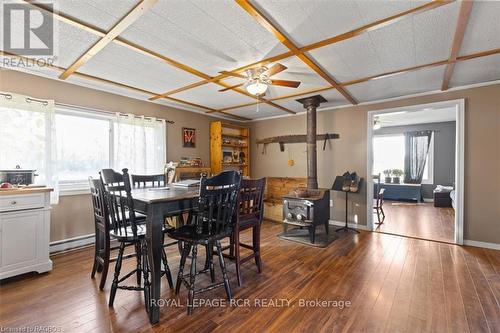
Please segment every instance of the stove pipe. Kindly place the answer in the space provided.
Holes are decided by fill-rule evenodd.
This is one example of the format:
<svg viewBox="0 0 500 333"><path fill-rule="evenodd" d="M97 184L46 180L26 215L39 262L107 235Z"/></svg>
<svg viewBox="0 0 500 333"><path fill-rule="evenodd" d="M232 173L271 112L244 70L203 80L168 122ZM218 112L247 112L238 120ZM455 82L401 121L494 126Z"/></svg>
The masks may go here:
<svg viewBox="0 0 500 333"><path fill-rule="evenodd" d="M316 138L317 132L316 128L317 122L316 120L317 108L321 103L326 102L326 99L320 95L317 95L295 100L302 104L307 111L307 133L306 137L307 149L307 189L318 189L317 172L317 142Z"/></svg>

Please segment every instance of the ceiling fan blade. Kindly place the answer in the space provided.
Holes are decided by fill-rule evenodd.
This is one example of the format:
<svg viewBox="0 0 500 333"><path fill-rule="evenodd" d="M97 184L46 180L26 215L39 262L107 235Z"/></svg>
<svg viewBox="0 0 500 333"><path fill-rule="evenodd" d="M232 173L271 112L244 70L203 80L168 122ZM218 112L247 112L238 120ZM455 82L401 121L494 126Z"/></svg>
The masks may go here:
<svg viewBox="0 0 500 333"><path fill-rule="evenodd" d="M287 69L287 67L279 63L277 63L275 64L263 73L263 75L268 75L266 76L270 77L274 75Z"/></svg>
<svg viewBox="0 0 500 333"><path fill-rule="evenodd" d="M226 71L221 71L218 73L223 74L229 76L237 77L240 78L247 79L247 77L243 75L238 73L234 73Z"/></svg>
<svg viewBox="0 0 500 333"><path fill-rule="evenodd" d="M231 89L239 87L244 85L244 83L242 83L232 86L222 89L219 90L219 92L224 92L228 90L232 90Z"/></svg>
<svg viewBox="0 0 500 333"><path fill-rule="evenodd" d="M271 80L271 84L277 86L283 86L287 87L296 88L302 83L298 81L282 80Z"/></svg>

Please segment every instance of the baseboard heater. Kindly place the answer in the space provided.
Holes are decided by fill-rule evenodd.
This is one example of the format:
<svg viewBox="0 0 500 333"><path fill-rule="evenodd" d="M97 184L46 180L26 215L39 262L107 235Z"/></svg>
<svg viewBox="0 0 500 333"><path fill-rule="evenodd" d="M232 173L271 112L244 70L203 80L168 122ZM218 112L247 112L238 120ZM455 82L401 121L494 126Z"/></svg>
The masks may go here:
<svg viewBox="0 0 500 333"><path fill-rule="evenodd" d="M52 242L50 242L49 252L54 253L73 249L95 243L95 234L88 234L90 235L85 235L72 238L65 239Z"/></svg>

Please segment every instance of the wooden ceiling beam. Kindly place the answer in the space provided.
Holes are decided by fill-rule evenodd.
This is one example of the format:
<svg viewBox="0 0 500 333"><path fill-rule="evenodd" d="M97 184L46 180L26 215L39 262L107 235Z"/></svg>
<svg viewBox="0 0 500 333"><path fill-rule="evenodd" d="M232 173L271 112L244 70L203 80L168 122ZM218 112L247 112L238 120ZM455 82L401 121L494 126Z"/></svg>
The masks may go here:
<svg viewBox="0 0 500 333"><path fill-rule="evenodd" d="M343 82L340 83L341 86L348 86L361 83L385 78L415 71L422 69L426 69L439 66L447 65L451 62L447 59L431 63L406 68L367 77ZM269 101L274 101L291 98L334 89L331 85L330 86L322 87L285 95L269 99ZM500 54L500 48L457 57L455 62L459 62L493 55ZM219 111L226 111L257 104L256 102L251 102L219 109ZM207 112L211 114L211 111Z"/></svg>
<svg viewBox="0 0 500 333"><path fill-rule="evenodd" d="M353 104L357 104L357 101L343 88L339 84L334 77L326 73L314 60L304 53L300 52L298 47L269 19L253 5L247 0L235 0L238 5L239 5L259 23L259 24L270 32L284 45L296 56L300 59L314 71L329 83L343 95L348 100Z"/></svg>
<svg viewBox="0 0 500 333"><path fill-rule="evenodd" d="M343 41L354 37L366 32L375 30L397 22L403 19L444 5L454 1L455 0L442 1L444 0L435 0L384 19L379 20L339 35L299 48L298 53L302 53ZM285 59L294 56L294 52L288 51L288 52L258 61L229 71L233 73L239 73L253 67L266 65L270 63ZM217 81L226 78L227 75L222 74L207 80L202 80L193 84L183 87L161 94L161 96L166 96L194 88L208 83ZM152 98L154 99L161 98L159 95Z"/></svg>
<svg viewBox="0 0 500 333"><path fill-rule="evenodd" d="M120 88L124 88L136 92L143 93L149 95L154 95L157 93L143 89L120 83L106 79L82 73L78 72L74 72L73 76L79 77L97 82L102 83L108 84ZM168 97L165 99L181 104L183 104L198 108L207 111L214 112L219 111L199 104L192 103L184 100ZM29 58L8 52L0 50L1 55L15 58L20 59L24 61L29 61ZM219 112L242 121L248 121L252 119L244 117L239 116L223 111ZM46 64L47 67L60 72L64 72L66 69L59 66Z"/></svg>
<svg viewBox="0 0 500 333"><path fill-rule="evenodd" d="M110 43L120 34L146 12L156 4L158 0L142 0L116 24L98 41L91 47L58 77L62 80L66 79Z"/></svg>
<svg viewBox="0 0 500 333"><path fill-rule="evenodd" d="M448 64L446 67L443 79L441 90L444 91L448 89L451 78L453 74L454 69L457 57L458 57L460 50L467 26L472 8L473 2L472 0L463 0L460 5L460 9L458 17L452 45L449 59L448 60Z"/></svg>

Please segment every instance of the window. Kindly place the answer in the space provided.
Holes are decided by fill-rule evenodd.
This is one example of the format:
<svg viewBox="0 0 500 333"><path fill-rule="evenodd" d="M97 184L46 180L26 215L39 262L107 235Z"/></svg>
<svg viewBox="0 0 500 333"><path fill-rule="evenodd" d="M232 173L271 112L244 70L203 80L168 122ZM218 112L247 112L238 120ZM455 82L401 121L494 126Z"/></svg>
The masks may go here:
<svg viewBox="0 0 500 333"><path fill-rule="evenodd" d="M57 170L61 187L68 185L81 185L86 188L89 176L97 176L96 171L110 166L110 120L88 116L82 114L76 115L72 114L60 113L56 111L55 119L56 123L57 151Z"/></svg>
<svg viewBox="0 0 500 333"><path fill-rule="evenodd" d="M389 169L399 169L404 170L405 148L405 139L404 135L382 135L373 137L373 153L374 159L373 170L374 174L381 174L383 180L383 171Z"/></svg>
<svg viewBox="0 0 500 333"><path fill-rule="evenodd" d="M56 105L50 114L48 112L17 109L5 107L1 108L2 131L0 137L0 168L12 168L18 165L25 169L36 169L40 176L35 179L38 184L48 184L45 170L49 169L53 175L53 184L58 184L62 193L79 193L83 190L88 192L88 176L98 177L98 171L104 168L112 168L119 170L126 167L131 173L142 174L162 173L166 158L166 121L130 115L108 114L79 108ZM54 156L50 159L45 157Z"/></svg>
<svg viewBox="0 0 500 333"><path fill-rule="evenodd" d="M381 174L383 180L384 176L383 171L389 169L399 169L404 170L405 152L405 138L403 134L397 134L393 135L379 135L373 137L373 174ZM434 134L431 138L428 155L424 169L422 183L427 184L433 184L433 178L434 140Z"/></svg>
<svg viewBox="0 0 500 333"><path fill-rule="evenodd" d="M74 190L79 191L88 188L88 176L98 177L97 172L104 168L112 168L118 170L128 168L130 173L145 174L161 173L166 160L166 141L165 122L132 115L104 115L57 106L55 115L57 144L57 170L61 192Z"/></svg>

